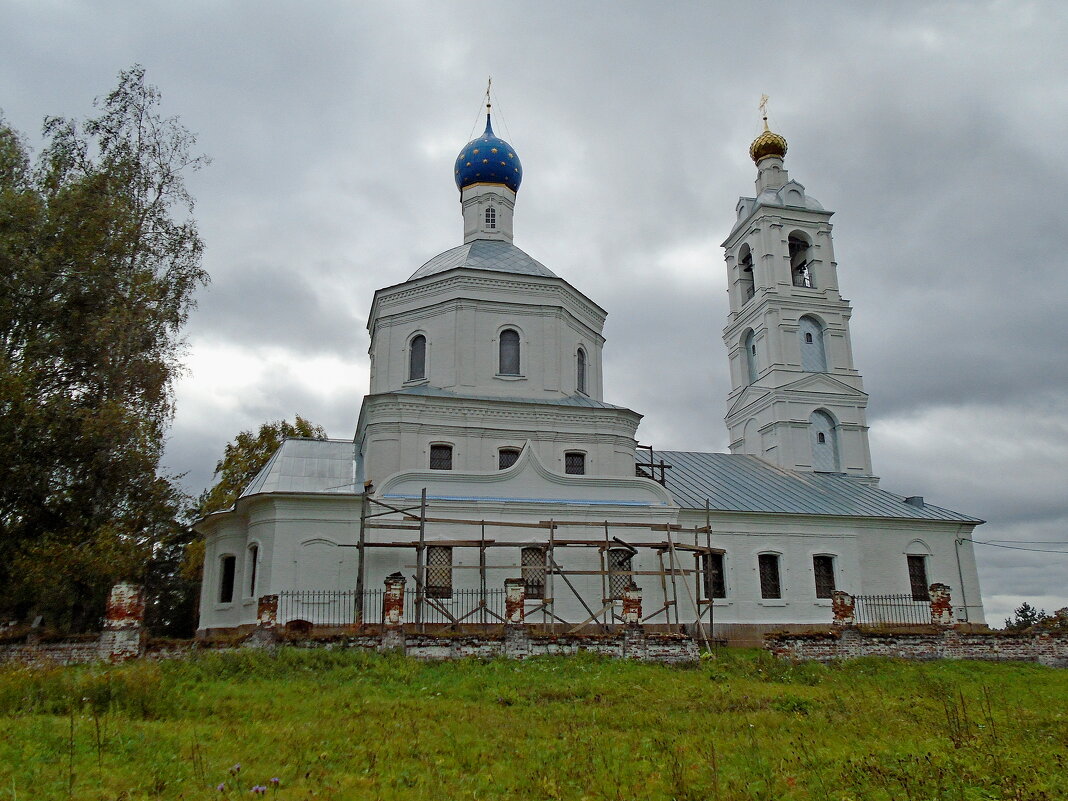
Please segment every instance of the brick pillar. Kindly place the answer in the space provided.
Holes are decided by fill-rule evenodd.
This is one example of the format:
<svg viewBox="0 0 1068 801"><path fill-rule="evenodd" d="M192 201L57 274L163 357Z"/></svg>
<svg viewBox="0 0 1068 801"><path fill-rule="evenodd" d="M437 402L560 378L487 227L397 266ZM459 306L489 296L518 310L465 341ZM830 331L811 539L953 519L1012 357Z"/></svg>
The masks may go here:
<svg viewBox="0 0 1068 801"><path fill-rule="evenodd" d="M506 598L506 609L505 620L507 625L519 625L524 622L525 610L525 581L520 578L510 578L505 580Z"/></svg>
<svg viewBox="0 0 1068 801"><path fill-rule="evenodd" d="M406 579L401 573L397 572L388 576L385 580L385 592L383 601L385 625L393 628L402 626L404 610L404 592L406 584Z"/></svg>
<svg viewBox="0 0 1068 801"><path fill-rule="evenodd" d="M123 582L112 586L106 608L104 629L98 642L98 652L102 659L114 662L127 660L140 655L145 605L142 587L129 582Z"/></svg>
<svg viewBox="0 0 1068 801"><path fill-rule="evenodd" d="M954 624L953 609L949 585L934 583L929 586L931 623L935 625L949 626Z"/></svg>
<svg viewBox="0 0 1068 801"><path fill-rule="evenodd" d="M259 596L257 608L257 619L259 627L269 629L274 628L277 624L279 602L279 598L278 594Z"/></svg>
<svg viewBox="0 0 1068 801"><path fill-rule="evenodd" d="M622 618L624 625L634 628L640 625L642 617L642 591L632 580L624 591L622 599Z"/></svg>
<svg viewBox="0 0 1068 801"><path fill-rule="evenodd" d="M397 572L388 576L385 580L385 592L383 598L384 628L381 635L379 651L397 651L404 654L406 648L406 639L403 631L404 595L406 580L402 573Z"/></svg>
<svg viewBox="0 0 1068 801"><path fill-rule="evenodd" d="M835 626L851 626L855 624L855 598L851 594L838 590L832 593L832 600L833 622Z"/></svg>

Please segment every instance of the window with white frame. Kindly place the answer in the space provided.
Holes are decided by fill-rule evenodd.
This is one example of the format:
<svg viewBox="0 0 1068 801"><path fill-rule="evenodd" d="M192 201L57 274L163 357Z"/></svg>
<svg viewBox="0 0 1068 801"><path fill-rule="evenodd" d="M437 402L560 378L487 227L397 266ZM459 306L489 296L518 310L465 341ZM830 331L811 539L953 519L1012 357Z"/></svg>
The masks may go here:
<svg viewBox="0 0 1068 801"><path fill-rule="evenodd" d="M927 570L927 556L920 554L907 554L907 565L910 583L911 596L914 601L929 601L930 597Z"/></svg>
<svg viewBox="0 0 1068 801"><path fill-rule="evenodd" d="M780 559L778 554L766 553L758 555L758 566L761 596L762 599L781 599L782 595L780 568Z"/></svg>
<svg viewBox="0 0 1068 801"><path fill-rule="evenodd" d="M434 444L430 446L429 463L429 468L433 470L453 470L453 449L451 445L445 444Z"/></svg>
<svg viewBox="0 0 1068 801"><path fill-rule="evenodd" d="M834 557L830 555L822 554L813 556L813 569L816 597L820 599L831 599L835 590Z"/></svg>
<svg viewBox="0 0 1068 801"><path fill-rule="evenodd" d="M501 448L498 452L498 469L503 470L508 468L515 464L518 459L520 454L520 450L516 448Z"/></svg>
<svg viewBox="0 0 1068 801"><path fill-rule="evenodd" d="M225 555L221 557L220 564L219 603L230 603L233 601L236 570L236 556L232 555Z"/></svg>
<svg viewBox="0 0 1068 801"><path fill-rule="evenodd" d="M426 351L427 341L425 336L420 334L412 338L409 347L409 363L408 380L411 381L426 379Z"/></svg>
<svg viewBox="0 0 1068 801"><path fill-rule="evenodd" d="M247 555L248 592L248 597L256 597L256 588L259 548L258 544L250 544Z"/></svg>
<svg viewBox="0 0 1068 801"><path fill-rule="evenodd" d="M720 553L704 553L702 557L702 575L705 598L713 599L726 597L724 566L724 555Z"/></svg>
<svg viewBox="0 0 1068 801"><path fill-rule="evenodd" d="M496 228L496 211L494 206L488 206L485 211L485 228L492 230Z"/></svg>
<svg viewBox="0 0 1068 801"><path fill-rule="evenodd" d="M520 376L520 335L515 329L506 329L501 332L499 339L499 367L498 374Z"/></svg>

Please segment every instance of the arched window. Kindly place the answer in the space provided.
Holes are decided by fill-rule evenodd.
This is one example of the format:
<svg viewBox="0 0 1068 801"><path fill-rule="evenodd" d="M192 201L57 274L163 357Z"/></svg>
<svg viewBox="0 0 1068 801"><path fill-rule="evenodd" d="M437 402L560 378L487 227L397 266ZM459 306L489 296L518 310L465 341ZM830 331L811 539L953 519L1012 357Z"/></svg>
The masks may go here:
<svg viewBox="0 0 1068 801"><path fill-rule="evenodd" d="M420 334L416 336L411 340L409 348L409 371L408 380L410 381L426 379L426 337Z"/></svg>
<svg viewBox="0 0 1068 801"><path fill-rule="evenodd" d="M758 375L756 355L755 335L753 331L749 330L742 339L742 346L745 353L746 384L753 384L756 380Z"/></svg>
<svg viewBox="0 0 1068 801"><path fill-rule="evenodd" d="M742 246L739 252L739 280L742 292L742 304L755 295L755 284L752 252L748 244Z"/></svg>
<svg viewBox="0 0 1068 801"><path fill-rule="evenodd" d="M761 599L781 599L782 593L779 555L772 553L763 553L758 555L758 569L760 584Z"/></svg>
<svg viewBox="0 0 1068 801"><path fill-rule="evenodd" d="M795 232L789 236L788 241L792 281L794 286L805 287L814 287L814 282L812 277L810 253L810 244L806 237L799 232Z"/></svg>
<svg viewBox="0 0 1068 801"><path fill-rule="evenodd" d="M236 556L232 555L224 555L220 561L220 570L219 603L231 603L233 599L236 569Z"/></svg>
<svg viewBox="0 0 1068 801"><path fill-rule="evenodd" d="M800 346L802 369L808 372L827 372L827 363L825 347L825 338L823 326L815 318L808 316L802 316L799 321Z"/></svg>
<svg viewBox="0 0 1068 801"><path fill-rule="evenodd" d="M813 555L813 569L816 597L820 599L831 599L836 588L834 565L834 556L827 554Z"/></svg>
<svg viewBox="0 0 1068 801"><path fill-rule="evenodd" d="M520 454L520 450L516 448L501 448L498 452L498 469L501 470L507 469L516 463Z"/></svg>
<svg viewBox="0 0 1068 801"><path fill-rule="evenodd" d="M501 332L499 340L499 375L520 375L520 338L518 332L513 329L507 329Z"/></svg>
<svg viewBox="0 0 1068 801"><path fill-rule="evenodd" d="M490 206L485 209L485 227L488 229L496 229L496 214L495 207Z"/></svg>
<svg viewBox="0 0 1068 801"><path fill-rule="evenodd" d="M586 395L587 390L586 373L586 355L584 349L579 348L576 357L576 381L577 391Z"/></svg>
<svg viewBox="0 0 1068 801"><path fill-rule="evenodd" d="M817 410L811 413L809 422L811 435L812 457L813 470L819 472L840 472L839 459L835 422L829 414L821 410Z"/></svg>
<svg viewBox="0 0 1068 801"><path fill-rule="evenodd" d="M249 577L248 584L248 597L256 597L256 589L258 558L259 548L257 544L252 544L248 547L247 562L248 566L247 573Z"/></svg>

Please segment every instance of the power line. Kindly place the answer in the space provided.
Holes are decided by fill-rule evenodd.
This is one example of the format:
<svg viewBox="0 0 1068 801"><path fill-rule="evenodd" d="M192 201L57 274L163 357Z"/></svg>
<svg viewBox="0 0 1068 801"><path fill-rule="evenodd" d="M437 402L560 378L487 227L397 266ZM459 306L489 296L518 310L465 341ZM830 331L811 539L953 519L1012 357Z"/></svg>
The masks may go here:
<svg viewBox="0 0 1068 801"><path fill-rule="evenodd" d="M991 547L1033 552L1052 553L1068 555L1068 551L1064 550L1059 550L1035 548L1000 544L995 542L971 540L973 544L983 545Z"/></svg>

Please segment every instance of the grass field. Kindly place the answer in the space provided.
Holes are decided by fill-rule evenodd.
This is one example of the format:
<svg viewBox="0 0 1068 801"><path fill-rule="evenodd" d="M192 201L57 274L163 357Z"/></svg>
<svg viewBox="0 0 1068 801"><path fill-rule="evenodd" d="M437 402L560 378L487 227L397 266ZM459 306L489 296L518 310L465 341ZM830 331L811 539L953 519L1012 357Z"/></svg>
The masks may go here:
<svg viewBox="0 0 1068 801"><path fill-rule="evenodd" d="M51 799L216 799L257 797L254 786L273 799L923 799L1068 799L1068 671L1016 664L945 663L913 664L867 659L838 666L790 665L751 651L730 651L689 670L590 658L541 658L521 663L504 661L425 664L392 657L334 651L285 649L273 656L265 653L209 653L185 661L39 670L0 668L0 801Z"/></svg>

